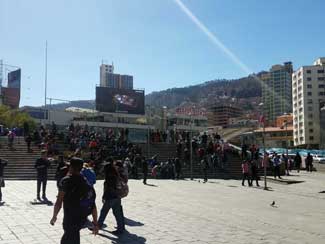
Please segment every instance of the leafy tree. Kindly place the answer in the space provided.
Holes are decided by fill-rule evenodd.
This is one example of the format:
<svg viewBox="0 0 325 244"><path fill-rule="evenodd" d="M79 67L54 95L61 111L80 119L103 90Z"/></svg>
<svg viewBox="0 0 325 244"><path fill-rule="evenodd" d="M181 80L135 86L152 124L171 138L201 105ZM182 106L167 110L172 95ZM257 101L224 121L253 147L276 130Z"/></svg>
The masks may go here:
<svg viewBox="0 0 325 244"><path fill-rule="evenodd" d="M11 128L16 127L23 128L25 123L27 123L30 129L32 130L36 127L36 123L28 113L20 111L17 109L10 109L9 107L1 105L0 108L0 124L4 125L6 127Z"/></svg>

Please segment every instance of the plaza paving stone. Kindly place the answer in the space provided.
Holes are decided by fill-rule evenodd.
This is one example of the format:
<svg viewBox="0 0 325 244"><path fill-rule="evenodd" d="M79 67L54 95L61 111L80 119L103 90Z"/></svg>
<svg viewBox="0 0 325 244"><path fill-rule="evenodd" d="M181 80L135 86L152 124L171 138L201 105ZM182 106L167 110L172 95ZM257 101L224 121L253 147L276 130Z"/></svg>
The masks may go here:
<svg viewBox="0 0 325 244"><path fill-rule="evenodd" d="M81 230L82 244L99 243L147 243L158 244L175 243L179 244L194 243L261 243L265 244L278 243L316 243L325 243L325 194L318 193L325 190L325 174L315 173L309 174L305 172L289 178L304 181L303 183L287 185L270 182L271 191L265 191L261 188L242 187L240 181L232 180L212 180L205 184L198 180L191 181L187 180L176 181L168 180L147 180L152 186L144 186L141 181L129 180L130 195L122 201L127 225L127 231L122 237L116 237L110 233L116 224L111 212L106 220L107 228L100 231L99 236L93 236L87 229ZM55 226L51 226L49 222L52 215L53 206L41 205L30 205L35 196L36 181L7 181L6 186L3 190L5 205L0 207L0 244L21 243L26 244L49 243L59 243L62 235L62 210ZM56 186L54 181L48 183L48 198L54 202L56 194ZM102 206L100 197L102 193L103 181L97 181L96 190L98 195L97 204L99 208ZM270 206L272 200L276 202L275 208Z"/></svg>

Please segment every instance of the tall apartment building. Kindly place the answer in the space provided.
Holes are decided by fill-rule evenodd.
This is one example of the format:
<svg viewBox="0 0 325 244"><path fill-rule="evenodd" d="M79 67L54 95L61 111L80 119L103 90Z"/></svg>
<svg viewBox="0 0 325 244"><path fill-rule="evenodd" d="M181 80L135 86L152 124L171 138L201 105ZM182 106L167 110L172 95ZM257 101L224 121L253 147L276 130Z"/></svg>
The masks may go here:
<svg viewBox="0 0 325 244"><path fill-rule="evenodd" d="M309 145L313 147L318 147L320 143L320 130L321 126L320 115L320 109L325 105L325 58L320 58L311 66L303 66L293 73L292 79L293 99L294 133L294 146L300 146Z"/></svg>
<svg viewBox="0 0 325 244"><path fill-rule="evenodd" d="M321 149L325 149L325 104L320 110L320 144L319 148Z"/></svg>
<svg viewBox="0 0 325 244"><path fill-rule="evenodd" d="M112 63L112 65L102 64L100 67L100 86L102 87L106 87L124 89L133 89L133 76L116 74L114 72L114 67Z"/></svg>
<svg viewBox="0 0 325 244"><path fill-rule="evenodd" d="M285 62L284 65L275 65L267 72L261 74L261 80L263 81L262 88L262 97L263 107L265 119L268 124L274 124L277 117L282 115L285 113L292 113L292 87L291 89L292 79L293 67L291 62Z"/></svg>
<svg viewBox="0 0 325 244"><path fill-rule="evenodd" d="M114 73L114 65L102 64L100 67L100 86L102 87L106 87L107 85L106 81L108 80L108 76Z"/></svg>

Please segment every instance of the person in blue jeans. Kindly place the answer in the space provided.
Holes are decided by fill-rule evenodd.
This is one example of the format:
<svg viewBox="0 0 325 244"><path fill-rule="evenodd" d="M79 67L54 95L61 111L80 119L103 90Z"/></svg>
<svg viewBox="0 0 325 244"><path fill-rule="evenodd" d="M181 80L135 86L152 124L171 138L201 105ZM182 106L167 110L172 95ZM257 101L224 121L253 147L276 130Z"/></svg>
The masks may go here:
<svg viewBox="0 0 325 244"><path fill-rule="evenodd" d="M114 235L118 235L122 234L125 230L124 217L121 205L121 198L119 197L118 190L119 178L119 174L115 166L111 162L105 166L105 174L104 191L102 199L104 204L103 204L98 221L99 228L102 228L103 224L110 209L112 209L115 218L117 223L117 230L112 232Z"/></svg>

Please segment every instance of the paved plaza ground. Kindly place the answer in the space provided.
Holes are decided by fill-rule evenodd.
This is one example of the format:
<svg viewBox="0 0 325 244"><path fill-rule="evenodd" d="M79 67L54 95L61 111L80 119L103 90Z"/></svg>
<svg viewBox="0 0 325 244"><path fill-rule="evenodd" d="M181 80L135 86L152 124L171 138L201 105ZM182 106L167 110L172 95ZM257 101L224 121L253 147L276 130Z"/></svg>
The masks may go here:
<svg viewBox="0 0 325 244"><path fill-rule="evenodd" d="M147 181L153 186L144 186L141 181L130 180L130 195L123 202L127 226L127 232L122 236L118 238L114 236L108 231L114 231L115 221L110 213L106 223L108 228L100 231L100 235L95 237L87 230L82 230L82 243L148 243L152 244L169 243L233 243L284 243L288 244L293 243L325 243L325 194L318 193L325 190L325 174L319 173L308 174L304 172L297 176L293 176L289 179L298 179L306 182L297 184L282 184L270 182L273 191L265 191L261 188L242 187L240 181L230 180L212 180L207 184L197 181L184 180L180 181L164 180L151 180ZM31 244L41 243L43 244L58 243L62 234L62 211L57 223L54 227L49 224L52 213L53 207L44 205L32 205L28 202L35 198L36 181L7 181L7 187L3 189L5 205L0 207L0 244L18 243ZM54 201L56 194L55 182L49 182L48 197ZM96 187L98 194L98 207L102 206L100 200L103 182L98 180ZM275 200L275 208L269 205Z"/></svg>

